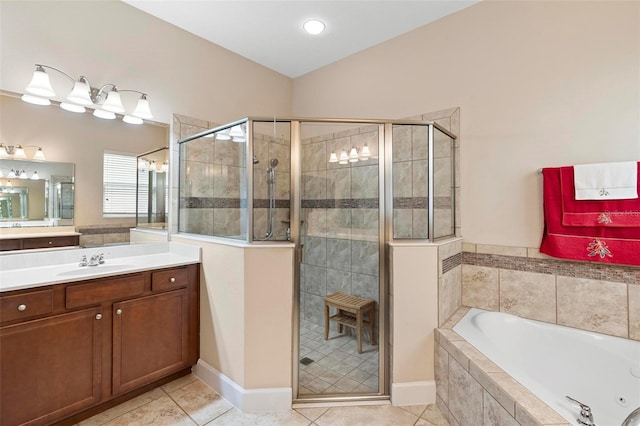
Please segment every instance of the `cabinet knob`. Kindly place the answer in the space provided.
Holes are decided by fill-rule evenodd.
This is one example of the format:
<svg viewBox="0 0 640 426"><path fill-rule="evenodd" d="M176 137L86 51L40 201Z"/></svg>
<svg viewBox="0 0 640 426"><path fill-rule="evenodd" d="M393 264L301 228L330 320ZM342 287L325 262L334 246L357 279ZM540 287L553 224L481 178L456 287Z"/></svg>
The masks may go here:
<svg viewBox="0 0 640 426"><path fill-rule="evenodd" d="M96 319L97 320L103 319L102 318L102 314L98 313L98 315L97 313L95 317Z"/></svg>
<svg viewBox="0 0 640 426"><path fill-rule="evenodd" d="M121 310L123 309L117 309L116 312L117 315L121 315L123 311Z"/></svg>
<svg viewBox="0 0 640 426"><path fill-rule="evenodd" d="M172 283L175 283L176 282L176 278L175 277L171 277L169 281Z"/></svg>
<svg viewBox="0 0 640 426"><path fill-rule="evenodd" d="M49 241L48 244L51 245L54 243L51 241Z"/></svg>
<svg viewBox="0 0 640 426"><path fill-rule="evenodd" d="M20 304L19 306L18 304L17 310L23 312L21 311L25 311L27 308L28 307L24 304Z"/></svg>

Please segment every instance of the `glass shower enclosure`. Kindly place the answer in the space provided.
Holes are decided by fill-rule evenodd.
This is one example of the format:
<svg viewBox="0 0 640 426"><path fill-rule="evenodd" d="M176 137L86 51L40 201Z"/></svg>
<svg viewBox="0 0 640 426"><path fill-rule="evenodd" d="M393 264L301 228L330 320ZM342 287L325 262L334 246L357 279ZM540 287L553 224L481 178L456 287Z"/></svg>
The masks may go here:
<svg viewBox="0 0 640 426"><path fill-rule="evenodd" d="M237 240L247 244L295 244L295 303L293 387L296 401L315 401L389 398L388 242L404 239L432 241L455 235L455 136L435 123L418 121L270 118L247 118L180 140L179 209L178 231Z"/></svg>

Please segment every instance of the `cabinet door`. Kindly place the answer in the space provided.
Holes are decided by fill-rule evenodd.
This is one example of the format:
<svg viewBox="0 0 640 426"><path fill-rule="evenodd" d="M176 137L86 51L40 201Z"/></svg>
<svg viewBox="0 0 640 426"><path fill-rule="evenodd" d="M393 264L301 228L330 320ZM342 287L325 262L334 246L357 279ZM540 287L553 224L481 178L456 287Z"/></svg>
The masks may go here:
<svg viewBox="0 0 640 426"><path fill-rule="evenodd" d="M189 317L188 294L186 288L157 295L117 303L113 305L113 394L116 395L133 389L190 366L188 356Z"/></svg>
<svg viewBox="0 0 640 426"><path fill-rule="evenodd" d="M0 425L5 426L23 424L33 425L48 424L100 401L101 396L102 340L102 318L99 307L26 322L0 328L0 381L2 389L0 393Z"/></svg>

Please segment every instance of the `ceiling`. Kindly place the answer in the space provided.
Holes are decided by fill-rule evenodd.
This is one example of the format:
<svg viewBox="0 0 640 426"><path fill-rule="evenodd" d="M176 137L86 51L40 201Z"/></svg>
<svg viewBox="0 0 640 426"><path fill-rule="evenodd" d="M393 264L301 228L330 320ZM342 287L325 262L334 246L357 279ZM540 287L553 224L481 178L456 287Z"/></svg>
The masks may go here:
<svg viewBox="0 0 640 426"><path fill-rule="evenodd" d="M352 1L346 0L331 1L261 0L256 1L232 0L122 0L126 3L271 69L290 77L295 78L417 28L474 4L480 0L387 0ZM316 37L305 33L302 28L303 23L310 18L320 18L326 25L325 31Z"/></svg>

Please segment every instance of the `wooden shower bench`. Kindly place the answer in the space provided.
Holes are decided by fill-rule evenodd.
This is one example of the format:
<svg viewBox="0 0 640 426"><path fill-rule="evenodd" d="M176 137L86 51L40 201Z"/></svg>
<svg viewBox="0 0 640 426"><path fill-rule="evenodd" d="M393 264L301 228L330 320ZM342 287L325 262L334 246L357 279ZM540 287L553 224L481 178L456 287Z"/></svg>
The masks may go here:
<svg viewBox="0 0 640 426"><path fill-rule="evenodd" d="M343 333L343 326L347 326L356 330L358 353L362 353L362 330L363 326L367 326L369 331L369 338L371 345L375 345L375 337L374 333L375 323L375 301L346 294L339 292L335 292L324 297L325 340L328 340L329 334L329 327L330 321L335 321L338 325L338 332ZM337 314L330 316L330 307L337 308Z"/></svg>

